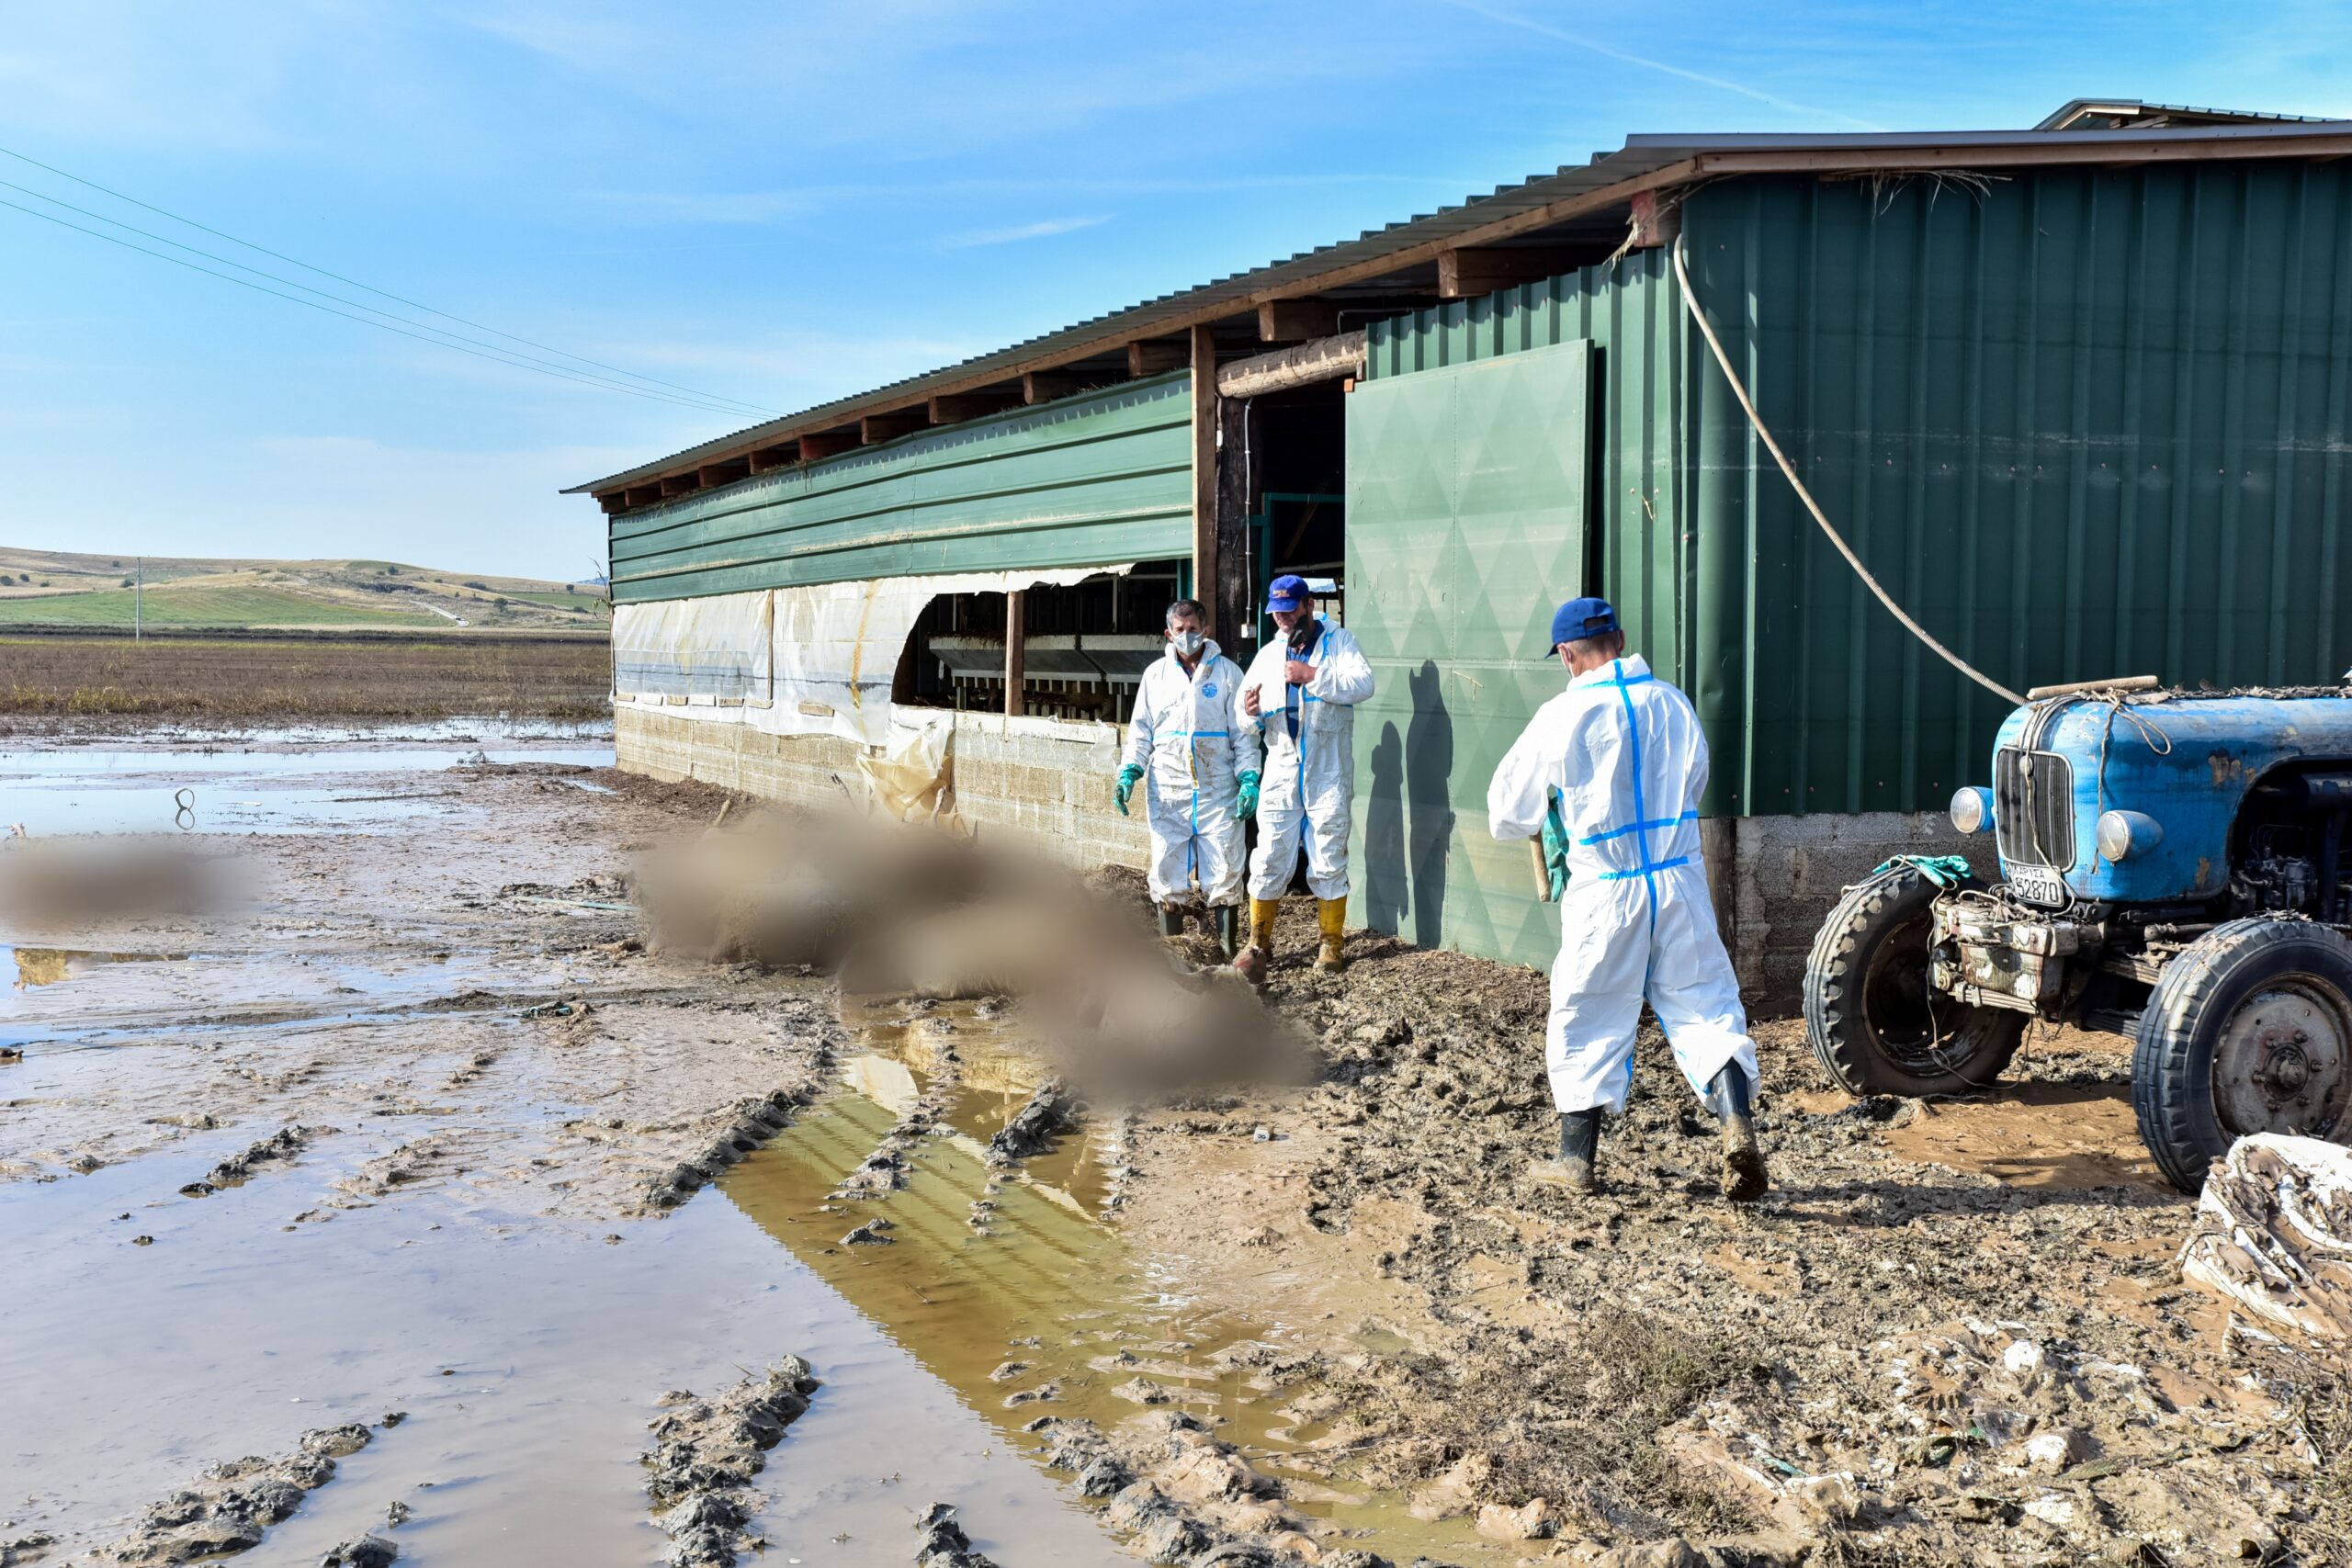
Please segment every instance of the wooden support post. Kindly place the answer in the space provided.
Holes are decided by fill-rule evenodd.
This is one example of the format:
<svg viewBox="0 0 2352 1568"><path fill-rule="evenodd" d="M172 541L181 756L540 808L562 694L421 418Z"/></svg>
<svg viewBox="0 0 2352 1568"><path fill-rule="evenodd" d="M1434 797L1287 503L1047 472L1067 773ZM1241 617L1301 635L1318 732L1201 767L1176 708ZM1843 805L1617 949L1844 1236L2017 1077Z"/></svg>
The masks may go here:
<svg viewBox="0 0 2352 1568"><path fill-rule="evenodd" d="M1195 592L1204 601L1224 652L1247 666L1249 650L1240 646L1258 624L1252 613L1250 574L1255 559L1247 530L1255 481L1243 455L1250 450L1247 400L1221 397L1217 408L1219 436L1216 451L1217 475L1215 490L1216 570L1213 580L1198 577Z"/></svg>
<svg viewBox="0 0 2352 1568"><path fill-rule="evenodd" d="M800 457L802 461L812 461L840 454L859 445L861 437L857 430L837 430L825 432L805 434L799 439Z"/></svg>
<svg viewBox="0 0 2352 1568"><path fill-rule="evenodd" d="M1201 324L1191 329L1193 466L1193 592L1208 611L1210 635L1223 638L1226 627L1216 619L1219 549L1217 517L1219 401L1216 385L1216 355L1213 328Z"/></svg>
<svg viewBox="0 0 2352 1568"><path fill-rule="evenodd" d="M879 444L914 432L924 427L927 422L925 413L920 410L866 415L860 421L859 436L861 444L870 446Z"/></svg>
<svg viewBox="0 0 2352 1568"><path fill-rule="evenodd" d="M1442 252L1438 258L1440 296L1444 299L1475 298L1572 271L1580 259L1577 253L1558 247L1464 247Z"/></svg>
<svg viewBox="0 0 2352 1568"><path fill-rule="evenodd" d="M1183 367L1189 361L1186 344L1182 340L1147 340L1127 344L1128 376L1132 378L1140 378ZM1204 329L1197 327L1192 330L1196 334Z"/></svg>
<svg viewBox="0 0 2352 1568"><path fill-rule="evenodd" d="M1259 307L1259 336L1263 343L1289 343L1332 336L1337 331L1336 309L1330 301L1312 298L1267 301Z"/></svg>
<svg viewBox="0 0 2352 1568"><path fill-rule="evenodd" d="M1004 713L1009 716L1018 716L1025 712L1023 685L1025 671L1025 590L1013 590L1007 592L1006 620Z"/></svg>
<svg viewBox="0 0 2352 1568"><path fill-rule="evenodd" d="M1075 372L1053 370L1025 373L1023 378L1023 396L1025 403L1034 404L1049 401L1074 394L1080 390L1083 384L1081 377Z"/></svg>

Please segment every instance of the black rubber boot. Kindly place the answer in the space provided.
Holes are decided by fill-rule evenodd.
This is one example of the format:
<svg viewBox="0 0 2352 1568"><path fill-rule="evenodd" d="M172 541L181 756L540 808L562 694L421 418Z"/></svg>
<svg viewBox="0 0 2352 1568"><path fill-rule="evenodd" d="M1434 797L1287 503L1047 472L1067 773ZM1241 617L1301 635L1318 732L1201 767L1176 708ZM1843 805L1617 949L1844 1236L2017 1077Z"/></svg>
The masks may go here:
<svg viewBox="0 0 2352 1568"><path fill-rule="evenodd" d="M1709 1084L1707 1100L1721 1122L1723 1156L1722 1188L1724 1197L1735 1202L1758 1201L1770 1186L1765 1160L1757 1139L1751 1108L1751 1087L1745 1071L1737 1063L1727 1063Z"/></svg>
<svg viewBox="0 0 2352 1568"><path fill-rule="evenodd" d="M1230 962L1238 952L1238 906L1222 906L1214 911L1216 936L1222 954Z"/></svg>
<svg viewBox="0 0 2352 1568"><path fill-rule="evenodd" d="M1531 1179L1541 1184L1565 1187L1580 1195L1595 1194L1600 1190L1596 1170L1598 1140L1602 1112L1599 1107L1560 1114L1560 1152L1556 1158L1534 1162L1528 1170Z"/></svg>
<svg viewBox="0 0 2352 1568"><path fill-rule="evenodd" d="M1185 912L1181 907L1162 906L1159 912L1159 934L1164 938L1182 938L1185 932Z"/></svg>

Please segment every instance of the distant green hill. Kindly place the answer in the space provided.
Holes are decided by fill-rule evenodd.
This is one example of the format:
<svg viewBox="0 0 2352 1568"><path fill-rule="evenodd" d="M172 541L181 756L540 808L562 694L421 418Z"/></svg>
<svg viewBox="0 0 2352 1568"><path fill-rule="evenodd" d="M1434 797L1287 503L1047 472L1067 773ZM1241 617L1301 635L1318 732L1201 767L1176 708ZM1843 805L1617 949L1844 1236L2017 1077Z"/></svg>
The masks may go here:
<svg viewBox="0 0 2352 1568"><path fill-rule="evenodd" d="M157 628L324 628L356 627L603 632L608 611L602 585L474 575L373 559L278 561L258 559L122 558L0 547L0 630L131 628L134 615L132 581L139 580L138 624Z"/></svg>

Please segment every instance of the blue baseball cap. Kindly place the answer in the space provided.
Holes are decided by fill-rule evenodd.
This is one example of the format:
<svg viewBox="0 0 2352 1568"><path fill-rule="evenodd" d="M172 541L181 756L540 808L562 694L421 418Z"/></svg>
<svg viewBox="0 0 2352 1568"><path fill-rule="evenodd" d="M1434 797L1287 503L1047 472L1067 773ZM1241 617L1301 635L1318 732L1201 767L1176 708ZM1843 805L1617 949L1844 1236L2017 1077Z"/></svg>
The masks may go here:
<svg viewBox="0 0 2352 1568"><path fill-rule="evenodd" d="M1555 652L1562 643L1618 631L1620 627L1617 613L1604 598L1588 596L1569 601L1558 609L1552 620L1551 639L1545 653Z"/></svg>
<svg viewBox="0 0 2352 1568"><path fill-rule="evenodd" d="M1311 592L1306 580L1302 576L1286 574L1273 580L1270 585L1267 607L1268 612L1293 612L1302 609Z"/></svg>

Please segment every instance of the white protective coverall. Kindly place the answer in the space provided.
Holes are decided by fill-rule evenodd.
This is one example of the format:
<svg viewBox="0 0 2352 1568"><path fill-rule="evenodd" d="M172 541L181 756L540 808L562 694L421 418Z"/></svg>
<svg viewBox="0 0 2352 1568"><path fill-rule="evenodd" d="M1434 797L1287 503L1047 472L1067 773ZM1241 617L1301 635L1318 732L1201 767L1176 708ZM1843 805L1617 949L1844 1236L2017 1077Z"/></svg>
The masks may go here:
<svg viewBox="0 0 2352 1568"><path fill-rule="evenodd" d="M1735 976L1717 930L1700 851L1697 806L1708 778L1709 754L1693 707L1683 693L1655 677L1640 657L1626 657L1577 677L1539 709L1494 774L1488 792L1489 830L1499 840L1538 836L1554 792L1569 841L1569 881L1561 904L1562 944L1551 974L1546 1061L1556 1107L1563 1113L1602 1106L1622 1111L1631 1089L1635 1027L1645 998L1660 1021L1682 1073L1703 1100L1707 1085L1727 1062L1738 1061L1752 1085L1761 1081Z"/></svg>
<svg viewBox="0 0 2352 1568"><path fill-rule="evenodd" d="M1258 821L1259 838L1250 863L1250 895L1259 900L1282 898L1290 882L1304 831L1310 888L1321 900L1346 897L1354 765L1352 737L1352 707L1374 694L1374 673L1351 634L1317 616L1322 631L1307 660L1314 675L1305 686L1287 685L1288 640L1279 637L1257 651L1244 683L1261 694L1257 724L1265 739L1265 764Z"/></svg>
<svg viewBox="0 0 2352 1568"><path fill-rule="evenodd" d="M1260 769L1261 746L1254 721L1242 708L1243 671L1210 640L1189 674L1170 646L1140 680L1123 763L1143 766L1147 818L1154 849L1147 880L1151 897L1161 904L1188 902L1195 880L1208 907L1239 904L1246 829L1235 811L1238 773Z"/></svg>

